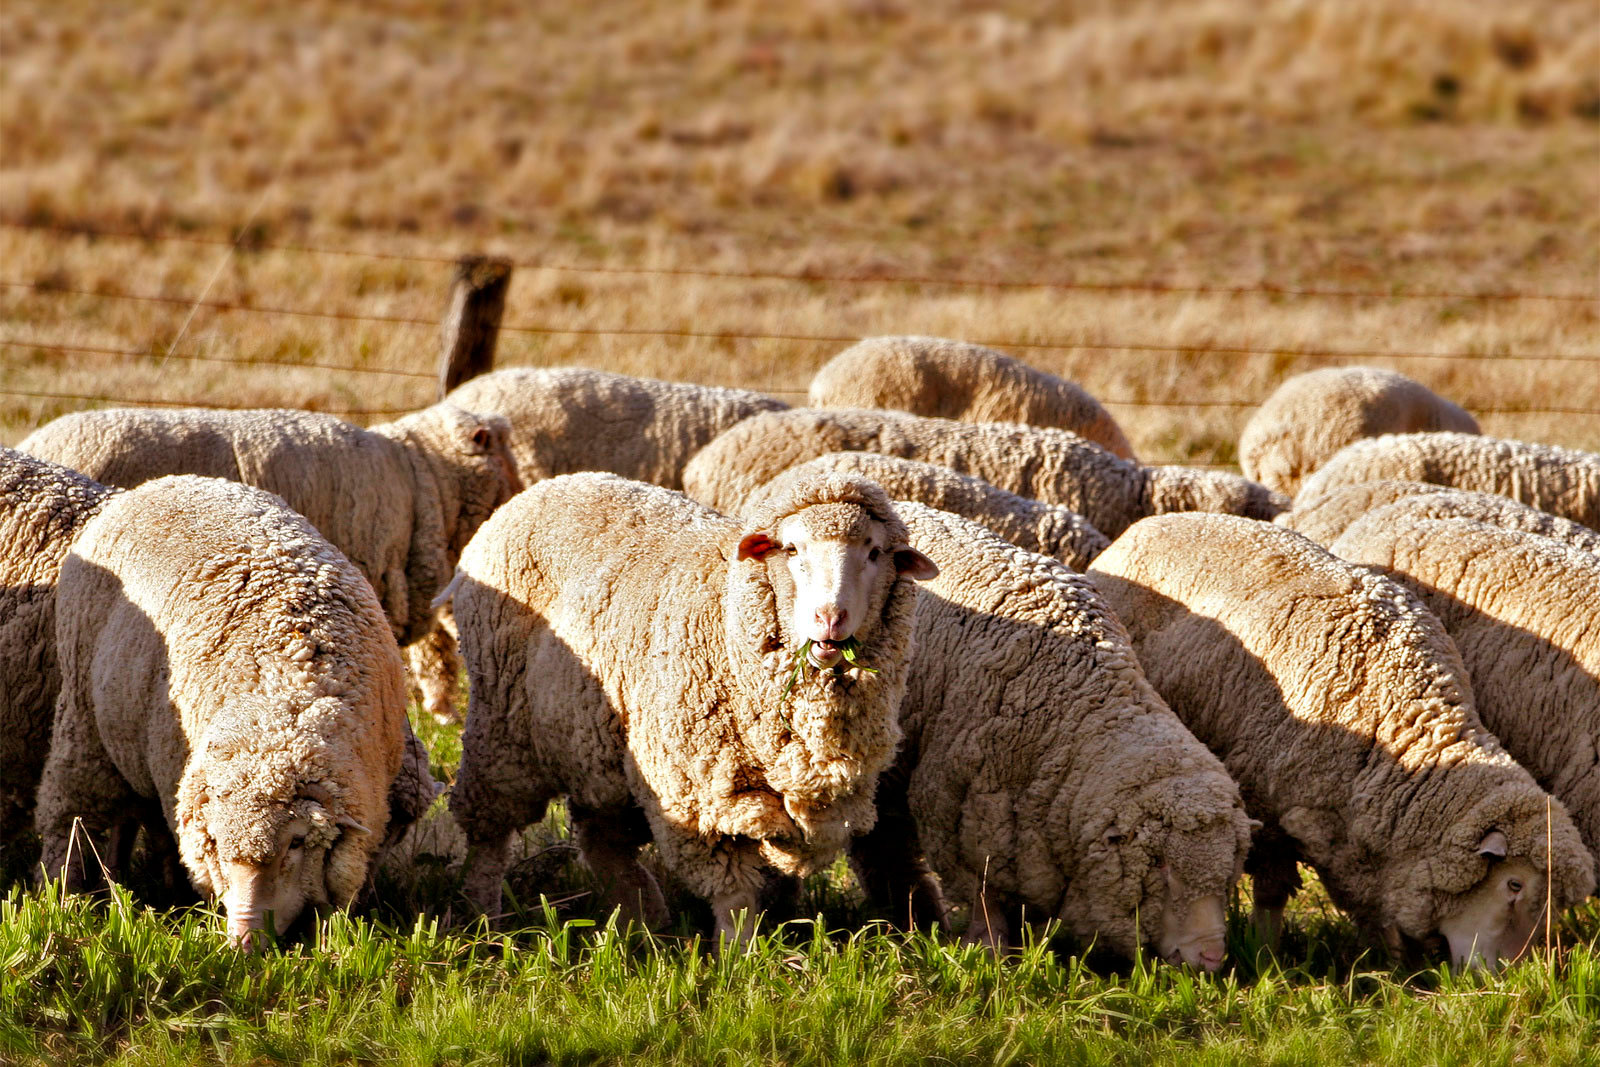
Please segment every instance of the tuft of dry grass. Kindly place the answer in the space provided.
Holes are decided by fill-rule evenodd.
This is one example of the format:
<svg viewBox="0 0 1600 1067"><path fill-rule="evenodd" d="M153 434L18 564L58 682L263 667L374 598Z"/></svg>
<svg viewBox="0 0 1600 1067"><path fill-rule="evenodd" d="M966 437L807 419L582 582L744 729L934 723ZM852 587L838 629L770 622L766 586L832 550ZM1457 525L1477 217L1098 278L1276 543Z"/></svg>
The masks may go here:
<svg viewBox="0 0 1600 1067"><path fill-rule="evenodd" d="M1600 301L1340 298L699 277L657 272L682 268L1093 282L1600 294L1600 14L1588 0L1353 2L902 3L892 0L629 2L530 9L510 2L242 3L204 12L171 3L104 9L85 0L11 0L0 33L0 223L0 278L1 338L149 352L129 357L0 345L0 390L396 412L428 402L437 343L433 327L261 313L262 306L437 320L449 265L277 250L287 244L442 258L473 249L545 264L647 272L521 268L513 280L505 321L560 332L507 332L499 345L503 364L581 363L618 371L766 389L792 400L843 342L792 340L913 331L994 343L1103 397L1147 459L1228 463L1249 408L1286 375L1330 362L1285 349L1600 356ZM1600 417L1493 410L1600 407L1600 363L1366 357L1413 376L1482 415L1486 432L1600 448ZM90 402L0 395L0 442ZM241 239L239 246L75 236L40 225ZM1240 346L1266 354L1171 352L1114 346ZM71 291L171 296L171 304ZM780 337L685 337L682 331Z"/></svg>

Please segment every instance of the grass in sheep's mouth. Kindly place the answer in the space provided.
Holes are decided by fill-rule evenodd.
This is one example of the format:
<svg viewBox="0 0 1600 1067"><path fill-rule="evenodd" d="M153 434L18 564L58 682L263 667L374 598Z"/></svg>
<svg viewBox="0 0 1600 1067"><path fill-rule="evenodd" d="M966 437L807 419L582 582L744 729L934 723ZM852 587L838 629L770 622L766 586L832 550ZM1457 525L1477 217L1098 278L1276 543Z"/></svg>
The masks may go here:
<svg viewBox="0 0 1600 1067"><path fill-rule="evenodd" d="M842 674L846 666L871 674L877 674L879 669L866 665L860 658L861 643L853 636L838 644L843 660L830 668L834 674ZM783 697L787 699L807 668L813 673L818 673L823 669L812 665L808 654L815 641L808 639L799 648L796 663L785 687Z"/></svg>

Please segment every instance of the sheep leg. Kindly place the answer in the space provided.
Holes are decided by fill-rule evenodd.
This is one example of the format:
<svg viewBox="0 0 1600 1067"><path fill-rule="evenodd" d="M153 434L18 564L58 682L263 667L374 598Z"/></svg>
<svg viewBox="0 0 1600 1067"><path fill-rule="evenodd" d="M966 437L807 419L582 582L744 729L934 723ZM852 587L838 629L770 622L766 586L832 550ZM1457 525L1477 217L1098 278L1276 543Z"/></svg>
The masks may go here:
<svg viewBox="0 0 1600 1067"><path fill-rule="evenodd" d="M502 885L505 874L510 865L510 847L514 834L507 833L498 837L470 842L462 873L462 893L475 911L492 919L500 915L502 904Z"/></svg>
<svg viewBox="0 0 1600 1067"><path fill-rule="evenodd" d="M659 885L653 875L638 862L638 850L650 840L649 828L641 813L634 808L618 812L583 807L568 800L573 836L584 862L602 885L607 912L620 909L620 919L652 930L667 923L670 913Z"/></svg>
<svg viewBox="0 0 1600 1067"><path fill-rule="evenodd" d="M754 890L741 888L736 890L717 894L712 901L716 922L716 936L718 945L745 945L752 939L760 912L758 896Z"/></svg>
<svg viewBox="0 0 1600 1067"><path fill-rule="evenodd" d="M457 682L462 665L455 637L441 618L425 636L405 648L408 672L417 698L423 709L441 724L460 721L457 709Z"/></svg>
<svg viewBox="0 0 1600 1067"><path fill-rule="evenodd" d="M104 748L91 712L73 699L70 683L64 685L58 701L51 748L40 784L35 820L42 841L41 864L48 876L62 876L71 892L98 887L110 870L101 867L107 857L115 862L111 846L123 844L123 833L115 843L109 837L127 821L129 809L142 809L144 803L132 791ZM132 833L126 833L126 843L131 845Z"/></svg>
<svg viewBox="0 0 1600 1067"><path fill-rule="evenodd" d="M968 943L982 944L997 955L1005 953L1009 949L1011 933L1006 913L1006 904L998 894L989 893L981 888L975 893L971 913L971 919L962 940Z"/></svg>
<svg viewBox="0 0 1600 1067"><path fill-rule="evenodd" d="M908 812L891 805L880 807L877 822L873 830L852 840L850 854L851 865L865 893L876 907L887 909L891 922L901 929L913 930L935 925L945 930L948 926L947 911L937 879L921 853L914 821Z"/></svg>
<svg viewBox="0 0 1600 1067"><path fill-rule="evenodd" d="M1288 901L1300 888L1301 882L1293 852L1285 855L1270 848L1262 848L1259 840L1246 865L1247 872L1251 874L1254 903L1252 920L1262 944L1272 951L1276 951L1281 933L1284 911Z"/></svg>

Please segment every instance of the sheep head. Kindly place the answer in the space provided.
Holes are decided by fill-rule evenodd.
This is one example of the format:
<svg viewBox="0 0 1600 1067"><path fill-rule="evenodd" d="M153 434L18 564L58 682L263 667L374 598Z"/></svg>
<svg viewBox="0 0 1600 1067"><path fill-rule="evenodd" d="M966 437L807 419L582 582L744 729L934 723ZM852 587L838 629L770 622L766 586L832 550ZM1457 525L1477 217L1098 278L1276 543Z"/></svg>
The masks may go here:
<svg viewBox="0 0 1600 1067"><path fill-rule="evenodd" d="M430 467L438 484L444 509L443 522L452 560L458 557L464 545L494 510L524 488L510 449L511 424L501 415L470 412L445 401L386 425L372 428L375 432L406 442Z"/></svg>
<svg viewBox="0 0 1600 1067"><path fill-rule="evenodd" d="M1141 504L1145 515L1195 511L1223 513L1269 521L1290 508L1290 501L1287 497L1246 478L1231 473L1178 466L1143 467L1144 483Z"/></svg>

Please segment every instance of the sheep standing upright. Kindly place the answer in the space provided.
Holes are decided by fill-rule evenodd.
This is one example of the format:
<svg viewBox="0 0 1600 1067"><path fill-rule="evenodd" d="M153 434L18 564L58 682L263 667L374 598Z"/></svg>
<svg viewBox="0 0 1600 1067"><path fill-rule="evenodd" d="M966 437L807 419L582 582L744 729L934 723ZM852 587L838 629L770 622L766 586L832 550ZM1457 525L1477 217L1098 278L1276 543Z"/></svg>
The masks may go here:
<svg viewBox="0 0 1600 1067"><path fill-rule="evenodd" d="M511 368L479 376L460 385L445 399L465 409L502 415L510 426L509 444L521 478L528 484L556 475L586 471L605 471L678 490L684 466L695 453L724 430L751 415L788 407L782 401L751 391L632 377L579 367L548 368Z"/></svg>
<svg viewBox="0 0 1600 1067"><path fill-rule="evenodd" d="M55 648L56 588L61 566L75 537L114 491L76 472L5 448L0 448L0 769L0 845L9 845L32 826L35 795L48 750L59 678Z"/></svg>
<svg viewBox="0 0 1600 1067"><path fill-rule="evenodd" d="M1245 476L1293 498L1306 478L1343 447L1357 440L1386 434L1443 431L1477 434L1480 428L1472 415L1412 379L1390 370L1361 366L1325 368L1296 375L1283 382L1252 415L1239 439L1239 461Z"/></svg>
<svg viewBox="0 0 1600 1067"><path fill-rule="evenodd" d="M565 794L578 847L626 916L655 924L666 915L660 890L635 857L639 846L653 839L669 869L694 892L712 901L720 935L733 934L738 912L754 908L769 871L804 874L838 853L874 820L873 789L900 736L896 717L908 670L916 579L936 572L915 549L881 489L866 480L834 476L801 482L744 524L701 507L675 492L605 474L578 474L547 480L521 494L485 524L466 551L450 593L471 683L462 760L450 807L472 846L465 878L468 897L486 912L497 912L510 835Z"/></svg>
<svg viewBox="0 0 1600 1067"><path fill-rule="evenodd" d="M1219 756L1241 788L1248 812L1262 822L1245 869L1253 875L1258 920L1269 940L1275 936L1283 906L1299 884L1295 863L1302 858L1315 867L1334 902L1394 947L1442 933L1456 963L1513 958L1528 944L1548 896L1558 910L1580 900L1595 887L1594 864L1561 802L1550 797L1482 725L1474 708L1462 659L1437 619L1398 583L1338 559L1303 537L1272 524L1219 515L1169 515L1137 523L1098 558L1088 573L1128 628L1146 675L1186 725Z"/></svg>
<svg viewBox="0 0 1600 1067"><path fill-rule="evenodd" d="M1443 624L1464 659L1479 715L1512 755L1565 804L1591 852L1600 858L1600 556L1541 536L1465 519L1438 519L1416 514L1407 501L1377 509L1351 525L1331 547L1336 556L1380 569L1410 588Z"/></svg>
<svg viewBox="0 0 1600 1067"><path fill-rule="evenodd" d="M1418 481L1501 495L1600 531L1600 454L1544 444L1457 433L1389 434L1356 442L1339 451L1302 484L1300 495L1311 501L1342 485L1381 480Z"/></svg>
<svg viewBox="0 0 1600 1067"><path fill-rule="evenodd" d="M808 401L815 408L880 408L971 422L1009 422L1070 430L1126 460L1135 460L1133 449L1119 425L1095 398L1071 381L1034 369L1019 360L984 346L942 338L917 336L886 336L866 338L836 355L813 376Z"/></svg>
<svg viewBox="0 0 1600 1067"><path fill-rule="evenodd" d="M116 874L140 822L164 823L176 838L181 859L197 891L222 899L231 940L248 943L271 915L282 934L305 906L343 906L361 889L389 819L389 796L406 744L406 703L401 661L388 620L362 575L304 519L271 494L215 478L164 477L110 498L82 530L60 571L56 630L62 682L51 748L40 788L36 815L46 870L63 872L73 887L90 881L89 856L98 854Z"/></svg>
<svg viewBox="0 0 1600 1067"><path fill-rule="evenodd" d="M1139 517L1173 511L1220 511L1268 519L1288 508L1288 499L1237 475L1178 466L1144 466L1122 459L1070 431L1003 423L969 423L917 416L895 411L795 409L752 416L720 435L692 459L683 474L686 493L722 511L736 511L749 494L787 469L829 452L868 451L931 463L977 477L1017 495L1073 509L1104 535L1113 538Z"/></svg>
<svg viewBox="0 0 1600 1067"><path fill-rule="evenodd" d="M1143 676L1124 629L1087 579L1059 563L1008 544L978 524L913 503L896 502L914 542L931 556L941 573L919 590L915 650L901 716L905 736L893 769L879 781L880 828L857 841L852 854L865 887L897 913L911 900L918 924L941 918L917 854L918 844L954 899L972 906L968 937L996 947L1015 942L1022 918L1059 919L1076 935L1101 940L1131 957L1139 946L1153 946L1162 958L1215 971L1223 962L1227 892L1241 871L1251 827L1236 786L1217 759L1185 728Z"/></svg>

